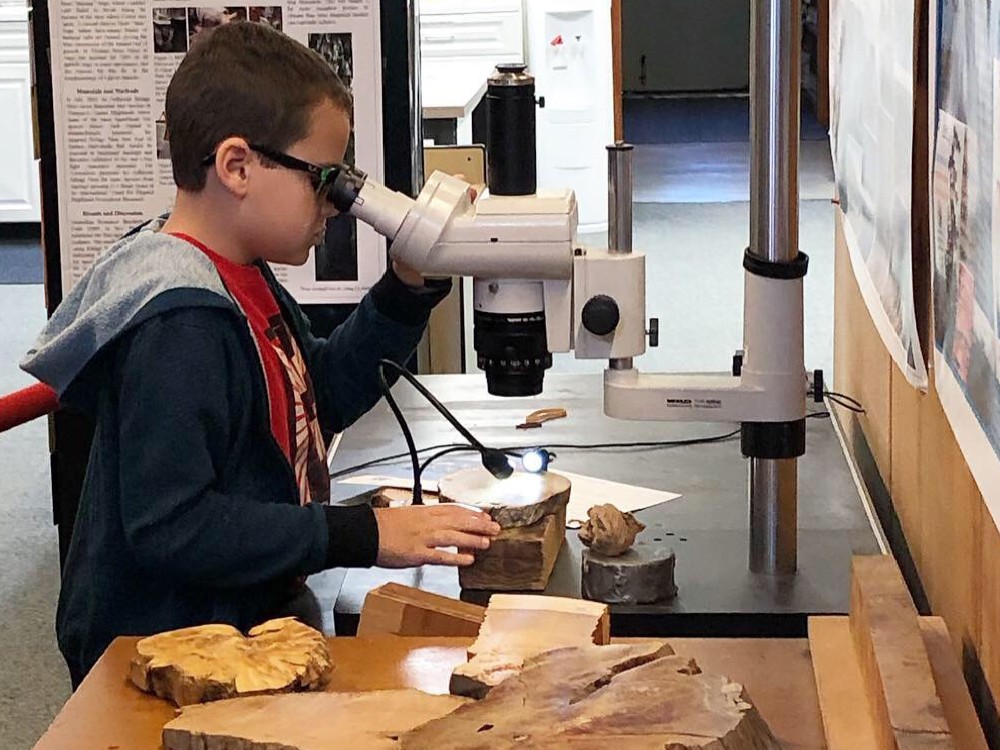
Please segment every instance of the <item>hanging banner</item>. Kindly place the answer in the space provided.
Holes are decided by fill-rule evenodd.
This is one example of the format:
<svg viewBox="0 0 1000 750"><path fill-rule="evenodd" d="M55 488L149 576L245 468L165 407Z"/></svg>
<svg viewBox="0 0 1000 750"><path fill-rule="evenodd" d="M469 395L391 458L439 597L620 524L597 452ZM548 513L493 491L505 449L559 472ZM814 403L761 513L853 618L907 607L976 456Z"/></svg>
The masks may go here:
<svg viewBox="0 0 1000 750"><path fill-rule="evenodd" d="M911 212L914 108L914 0L831 0L830 9L831 141L838 196L845 217L844 230L855 275L870 315L890 355L911 384L924 390L928 384L927 370L918 335L913 294Z"/></svg>
<svg viewBox="0 0 1000 750"><path fill-rule="evenodd" d="M935 378L942 405L969 466L995 521L1000 521L1000 301L1000 49L1000 9L996 4L973 0L942 0L939 4L937 79L938 110L933 169L933 283L935 334Z"/></svg>
<svg viewBox="0 0 1000 750"><path fill-rule="evenodd" d="M285 0L280 4L252 6L186 6L146 1L49 0L62 278L64 295L86 272L99 254L132 227L171 209L175 192L163 111L168 82L191 44L206 29L236 21L267 23L320 53L354 93L354 128L347 155L380 182L383 178L380 30L378 0ZM301 303L356 303L386 269L385 241L366 225L357 225L352 216L330 219L325 238L302 267L274 266L277 277Z"/></svg>

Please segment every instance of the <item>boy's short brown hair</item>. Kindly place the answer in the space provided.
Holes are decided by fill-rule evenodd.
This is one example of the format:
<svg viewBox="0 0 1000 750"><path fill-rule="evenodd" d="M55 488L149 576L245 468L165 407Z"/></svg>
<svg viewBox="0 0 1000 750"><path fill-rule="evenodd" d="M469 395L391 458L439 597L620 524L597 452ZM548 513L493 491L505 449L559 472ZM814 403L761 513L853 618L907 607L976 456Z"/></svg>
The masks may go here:
<svg viewBox="0 0 1000 750"><path fill-rule="evenodd" d="M249 142L282 151L307 135L311 110L326 98L349 114L352 107L351 94L330 67L318 54L263 23L235 22L201 32L175 73L167 89L165 114L174 180L179 188L199 192L207 182L204 161L225 138L243 136Z"/></svg>

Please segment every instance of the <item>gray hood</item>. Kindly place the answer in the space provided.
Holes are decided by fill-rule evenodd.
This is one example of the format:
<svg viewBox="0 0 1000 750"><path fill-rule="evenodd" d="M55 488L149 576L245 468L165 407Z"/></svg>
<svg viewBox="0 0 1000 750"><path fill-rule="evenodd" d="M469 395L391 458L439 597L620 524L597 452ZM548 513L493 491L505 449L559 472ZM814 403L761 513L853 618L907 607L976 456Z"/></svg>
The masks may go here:
<svg viewBox="0 0 1000 750"><path fill-rule="evenodd" d="M190 290L195 294L178 296L177 304L210 306L234 306L232 300L224 286L212 261L200 250L182 239L157 232L165 220L161 218L148 223L111 246L62 301L21 363L23 369L62 394L72 381L104 346L138 323L175 305L151 305L167 291Z"/></svg>

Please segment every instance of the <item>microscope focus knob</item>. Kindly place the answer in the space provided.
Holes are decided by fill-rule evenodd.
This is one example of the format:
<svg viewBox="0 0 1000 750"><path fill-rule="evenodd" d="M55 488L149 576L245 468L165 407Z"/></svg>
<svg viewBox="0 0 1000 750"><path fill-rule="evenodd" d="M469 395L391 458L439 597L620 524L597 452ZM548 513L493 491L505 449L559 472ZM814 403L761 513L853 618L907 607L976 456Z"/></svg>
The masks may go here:
<svg viewBox="0 0 1000 750"><path fill-rule="evenodd" d="M620 320L620 313L618 305L612 297L601 294L590 298L585 304L582 311L582 320L584 328L591 333L598 336L604 336L614 331L617 327Z"/></svg>

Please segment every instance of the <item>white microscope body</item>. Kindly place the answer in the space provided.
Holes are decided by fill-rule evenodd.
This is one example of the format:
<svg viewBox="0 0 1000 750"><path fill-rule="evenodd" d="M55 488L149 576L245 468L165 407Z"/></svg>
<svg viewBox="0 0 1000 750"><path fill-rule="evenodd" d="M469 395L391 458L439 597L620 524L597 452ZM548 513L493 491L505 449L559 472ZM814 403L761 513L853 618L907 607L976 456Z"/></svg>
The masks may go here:
<svg viewBox="0 0 1000 750"><path fill-rule="evenodd" d="M573 191L566 190L515 197L485 195L473 202L464 181L434 172L416 200L366 181L351 212L392 240L390 255L427 276L474 276L475 310L508 314L543 312L548 352L574 352L578 359L610 359L604 378L604 411L610 417L633 420L788 423L805 419L807 379L802 356L802 328L788 322L802 319L802 279L770 278L747 270L745 284L744 359L740 375L647 374L631 366L631 359L646 352L645 256L637 252L620 253L576 246L577 206Z"/></svg>

